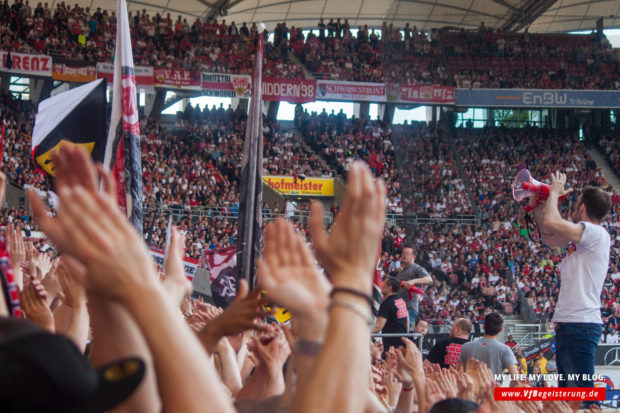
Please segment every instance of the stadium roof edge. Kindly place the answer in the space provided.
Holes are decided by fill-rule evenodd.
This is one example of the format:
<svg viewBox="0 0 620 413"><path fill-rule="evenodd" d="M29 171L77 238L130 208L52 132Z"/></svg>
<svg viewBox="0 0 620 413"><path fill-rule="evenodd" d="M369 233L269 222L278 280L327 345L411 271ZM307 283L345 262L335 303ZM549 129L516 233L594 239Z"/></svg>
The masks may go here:
<svg viewBox="0 0 620 413"><path fill-rule="evenodd" d="M197 18L205 19L211 17L237 22L264 22L271 31L277 22L287 22L298 27L315 28L319 19L348 18L351 26L367 25L371 27L380 27L383 21L400 26L407 22L421 30L427 31L431 28L449 26L468 29L476 28L482 23L489 27L511 30L523 30L527 27L530 32L547 33L568 32L594 29L598 19L603 18L604 28L620 27L620 3L616 0L473 0L466 2L459 0L178 0L173 3L168 0L127 0L130 12L145 9L150 15L171 13L175 19L180 14L191 23ZM109 10L115 10L116 0L76 0L82 7L98 7Z"/></svg>

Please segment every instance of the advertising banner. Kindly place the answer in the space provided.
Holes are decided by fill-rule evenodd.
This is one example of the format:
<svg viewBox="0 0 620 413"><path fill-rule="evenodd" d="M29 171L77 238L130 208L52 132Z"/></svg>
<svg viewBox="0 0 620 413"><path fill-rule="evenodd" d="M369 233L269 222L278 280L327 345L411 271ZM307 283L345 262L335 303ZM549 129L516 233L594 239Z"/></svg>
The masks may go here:
<svg viewBox="0 0 620 413"><path fill-rule="evenodd" d="M200 260L187 257L184 257L183 260L185 271L186 276L189 280L193 280L197 270L199 261ZM151 248L150 253L154 260L157 265L159 266L161 271L163 271L164 265L164 260L165 256L163 251L155 248Z"/></svg>
<svg viewBox="0 0 620 413"><path fill-rule="evenodd" d="M620 91L576 90L513 89L456 89L456 106L487 107L504 107L553 108L620 108Z"/></svg>
<svg viewBox="0 0 620 413"><path fill-rule="evenodd" d="M317 80L317 87L316 98L322 100L346 100L359 101L382 102L386 102L386 89L383 83L346 82L342 81L333 81Z"/></svg>
<svg viewBox="0 0 620 413"><path fill-rule="evenodd" d="M39 76L51 76L52 72L52 57L45 55L33 55L9 52L4 51L0 51L0 71L26 75Z"/></svg>
<svg viewBox="0 0 620 413"><path fill-rule="evenodd" d="M450 86L426 85L410 85L388 84L388 94L387 99L391 102L415 103L436 104L455 104L455 88Z"/></svg>
<svg viewBox="0 0 620 413"><path fill-rule="evenodd" d="M217 97L242 98L249 98L251 95L251 77L248 75L238 75L215 73L211 73L203 72L201 75L201 84L202 94L206 96Z"/></svg>
<svg viewBox="0 0 620 413"><path fill-rule="evenodd" d="M541 340L537 343L533 345L523 349L522 350L523 357L529 362L532 359L538 354L542 352L543 354L551 352L554 353L555 351L555 337L550 337Z"/></svg>
<svg viewBox="0 0 620 413"><path fill-rule="evenodd" d="M316 93L317 81L313 79L301 79L273 78L263 77L262 82L262 94L263 100L270 101L285 101L291 103L304 103L316 101Z"/></svg>
<svg viewBox="0 0 620 413"><path fill-rule="evenodd" d="M264 183L278 192L288 195L311 196L334 196L334 178L324 178L306 177L304 180L298 177L288 176L263 176L263 181Z"/></svg>
<svg viewBox="0 0 620 413"><path fill-rule="evenodd" d="M160 87L179 89L200 90L201 86L201 79L200 72L173 69L159 68L154 68L154 80L155 86Z"/></svg>
<svg viewBox="0 0 620 413"><path fill-rule="evenodd" d="M69 82L86 83L97 79L97 70L95 64L88 62L54 58L52 68L52 78L56 80Z"/></svg>
<svg viewBox="0 0 620 413"><path fill-rule="evenodd" d="M137 88L148 93L154 93L154 75L152 67L134 66L134 71ZM111 63L97 63L97 78L105 78L110 85L113 81L113 77L114 65Z"/></svg>

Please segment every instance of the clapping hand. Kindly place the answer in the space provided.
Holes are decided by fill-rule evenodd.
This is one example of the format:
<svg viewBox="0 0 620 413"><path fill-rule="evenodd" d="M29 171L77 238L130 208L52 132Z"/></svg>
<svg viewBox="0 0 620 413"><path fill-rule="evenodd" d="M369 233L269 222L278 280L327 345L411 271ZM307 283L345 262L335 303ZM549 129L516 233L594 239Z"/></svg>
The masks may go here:
<svg viewBox="0 0 620 413"><path fill-rule="evenodd" d="M53 333L55 329L53 315L47 303L47 293L40 280L36 278L32 278L25 286L20 295L20 301L23 309L28 319L29 319L41 327Z"/></svg>
<svg viewBox="0 0 620 413"><path fill-rule="evenodd" d="M264 258L257 260L258 279L261 287L266 290L267 298L274 303L287 309L298 320L294 325L296 335L311 333L307 330L314 330L314 334L303 338L322 340L327 323L327 317L326 313L330 286L325 276L320 272L304 239L294 231L292 224L279 217L273 222L267 225L265 232L264 251Z"/></svg>
<svg viewBox="0 0 620 413"><path fill-rule="evenodd" d="M20 266L24 262L26 258L26 248L23 236L21 230L17 229L11 224L7 225L5 230L7 245L8 252L10 256L13 267L16 268Z"/></svg>
<svg viewBox="0 0 620 413"><path fill-rule="evenodd" d="M165 275L163 282L165 288L168 292L175 305L181 305L183 299L192 293L192 283L186 278L183 260L184 252L184 237L174 225L171 229L170 243L165 262L164 261Z"/></svg>
<svg viewBox="0 0 620 413"><path fill-rule="evenodd" d="M384 183L380 180L375 180L370 171L361 161L356 161L351 166L348 178L347 192L342 209L335 220L331 234L325 232L323 222L323 208L319 202L313 202L308 224L315 253L320 263L331 278L335 287L353 288L369 295L372 287L372 271L375 267L380 244L380 238L384 228L384 218L386 193Z"/></svg>

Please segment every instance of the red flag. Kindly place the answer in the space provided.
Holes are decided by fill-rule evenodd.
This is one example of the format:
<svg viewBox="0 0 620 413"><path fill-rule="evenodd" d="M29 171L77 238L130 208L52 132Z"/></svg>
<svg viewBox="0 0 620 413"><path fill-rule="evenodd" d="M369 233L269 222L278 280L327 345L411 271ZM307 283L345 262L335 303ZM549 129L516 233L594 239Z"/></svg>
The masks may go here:
<svg viewBox="0 0 620 413"><path fill-rule="evenodd" d="M201 260L201 264L206 264L210 272L211 288L212 296L216 304L221 307L225 307L237 295L235 268L237 262L236 257L236 249L234 246L215 250L204 250Z"/></svg>
<svg viewBox="0 0 620 413"><path fill-rule="evenodd" d="M142 233L142 198L139 120L136 90L136 84L126 3L125 0L117 0L118 12L116 46L114 62L113 100L108 142L106 148L104 164L112 169L117 182L119 206L123 209L131 222L138 232Z"/></svg>

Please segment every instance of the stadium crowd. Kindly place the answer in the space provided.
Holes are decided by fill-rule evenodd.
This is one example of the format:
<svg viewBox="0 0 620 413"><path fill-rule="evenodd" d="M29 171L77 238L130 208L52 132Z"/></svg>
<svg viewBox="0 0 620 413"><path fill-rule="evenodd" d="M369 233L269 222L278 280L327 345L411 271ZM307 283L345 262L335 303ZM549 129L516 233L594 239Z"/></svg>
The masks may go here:
<svg viewBox="0 0 620 413"><path fill-rule="evenodd" d="M2 392L3 405L13 410L65 411L69 407L110 409L115 406L137 410L202 411L206 403L218 411L374 411L419 412L466 411L480 403L491 412L573 411L566 402L496 402L494 395L496 366L460 355L461 369L444 368L426 361L414 343L404 338L402 347L382 350L380 343L369 343L368 302L379 239L384 226L385 188L362 162L354 162L349 170L348 191L331 233L324 232L321 206L314 203L309 224L313 250L288 222L280 218L266 226L264 256L258 263L260 287L251 292L242 281L236 299L224 310L186 296L192 291L182 269L183 235L173 228L164 273L157 274L143 243L117 209L113 177L103 172L104 192L98 192L95 169L80 148L65 148L53 156L58 178L77 177L58 180L59 210L55 217L47 215L47 209L36 193L27 194L37 221L63 255L59 258L39 253L9 224L4 233L27 322L3 318L4 351L19 351L20 360L38 360L29 371L21 363L10 358L13 378L30 379L41 369L58 373L68 363L85 365L72 376L57 374L30 387L28 392ZM263 306L268 303L283 306L293 314L292 329L255 321L270 314ZM497 312L485 316L485 337L496 337L503 323ZM91 392L74 394L71 385L98 373L102 379L84 384ZM36 354L44 349L54 354L54 363L47 363ZM31 397L50 388L62 389L49 398ZM333 289L315 263L315 257L331 278ZM516 368L514 356L503 367ZM340 383L337 391L331 391L334 378ZM530 387L526 382L515 382L516 387ZM1 314L7 315L4 301ZM81 353L88 352L90 363ZM366 203L369 208L355 208Z"/></svg>
<svg viewBox="0 0 620 413"><path fill-rule="evenodd" d="M467 88L493 87L520 88L620 89L620 80L617 57L604 35L558 35L503 32L482 26L478 31L453 32L435 29L425 33L407 24L401 28L385 23L379 28L351 27L347 19L327 22L321 21L313 31L278 23L265 47L264 76L292 78L305 78L304 68L288 57L292 52L308 70L320 78L349 81L452 85ZM249 74L257 29L255 23L250 24L210 20L189 22L180 16L175 20L171 13L150 15L143 10L129 16L135 65L210 72ZM7 1L0 6L0 49L13 52L49 54L56 57L93 62L110 62L113 55L117 16L114 12L68 5L63 2L54 5L39 4L34 8L27 2L16 0L11 4Z"/></svg>
<svg viewBox="0 0 620 413"><path fill-rule="evenodd" d="M533 128L490 128L476 129L456 128L457 150L466 155L461 158L471 186L475 190L478 207L488 228L489 241L505 258L519 289L527 296L527 300L540 321L545 322L552 318L559 291L559 268L555 265L565 253L559 249L549 248L540 243L538 230L526 221L522 206L512 200L511 180L522 167L529 169L533 177L548 182L549 171L558 170L565 171L571 188L582 188L588 185L601 187L613 194L614 203L609 217L603 224L610 234L612 241L608 279L603 289L602 297L617 307L615 303L620 291L620 284L612 276L617 273L620 262L619 236L617 223L619 206L617 196L603 177L576 132L561 129ZM577 198L573 193L561 207L562 212L570 211ZM606 331L612 328L606 320ZM514 171L510 176L505 171Z"/></svg>
<svg viewBox="0 0 620 413"><path fill-rule="evenodd" d="M442 37L442 45L445 49L450 69L457 87L472 88L488 87L493 88L584 89L618 89L620 85L617 57L605 35L592 33L588 35L538 34L501 32L483 26L477 31L446 32ZM480 68L491 68L486 70Z"/></svg>
<svg viewBox="0 0 620 413"><path fill-rule="evenodd" d="M572 186L581 187L587 184L606 185L595 166L574 134L566 141L567 132L533 128L526 129L486 128L481 130L457 129L454 151L468 155L460 158L465 176L461 177L449 142L450 132L438 125L415 124L403 127L385 128L381 123L348 119L341 114L298 112L296 122L309 146L323 159L305 149L301 138L281 129L277 122L265 122L265 174L320 176L346 174L352 162L360 158L368 163L372 172L388 183L387 211L396 214L406 212L434 218L470 214L474 212L463 179L467 180L485 224L482 228L429 224L420 226L414 236L407 234L404 227L387 223L384 232L381 264L387 274L398 270L402 248L410 239L417 239L420 258L435 277L426 297L421 302L421 318L438 323L448 323L465 314L480 322L491 309L510 312L520 310L516 289L522 290L541 322L550 320L557 297L558 284L554 265L560 258L559 253L534 245L529 239L536 234L523 219L512 220L522 214L510 197L510 179L502 172L527 166L534 176L545 176L549 165L567 171ZM181 217L177 225L185 237L187 257L199 258L203 250L235 245L239 189L238 174L245 117L241 112L223 108L201 109L190 105L178 118L175 130L168 130L152 119L142 119L144 202L150 206L144 221L144 234L151 234L151 246L164 247L168 213ZM7 149L4 160L9 181L24 188L36 188L43 196L48 189L42 175L34 172L27 144L34 117L32 105L3 93L3 108L7 121ZM605 297L613 304L619 295L615 278L613 285L605 288ZM408 161L400 171L394 158L394 144ZM609 275L618 273L618 250L614 245ZM265 206L265 210L284 213L284 206ZM209 207L199 216L190 212L198 206ZM514 276L514 283L506 278L506 265ZM552 143L553 151L542 150L542 144ZM616 237L617 227L610 225L610 232ZM555 159L561 149L567 156ZM618 212L614 206L611 223ZM533 297L536 285L542 288ZM432 200L422 194L434 194ZM399 173L410 178L402 180Z"/></svg>
<svg viewBox="0 0 620 413"><path fill-rule="evenodd" d="M170 13L165 16L158 14L151 16L144 10L129 16L135 65L210 72L251 74L251 59L246 57L253 55L257 31L256 24L236 26L234 22L229 23L211 20L204 22L197 20L191 23L180 17L174 21ZM12 5L5 1L0 7L0 20L1 48L7 51L25 53L40 53L75 60L94 62L110 62L114 54L117 18L114 11L109 14L107 10L84 8L59 2L52 11L48 4L39 3L34 9L29 3L17 0ZM265 51L264 72L265 76L290 77L303 77L303 69L298 65L289 61L287 45L266 43Z"/></svg>
<svg viewBox="0 0 620 413"><path fill-rule="evenodd" d="M604 154L606 155L607 161L610 166L617 175L620 175L620 147L619 140L617 134L615 138L611 135L612 136L603 136L598 140L598 144Z"/></svg>

